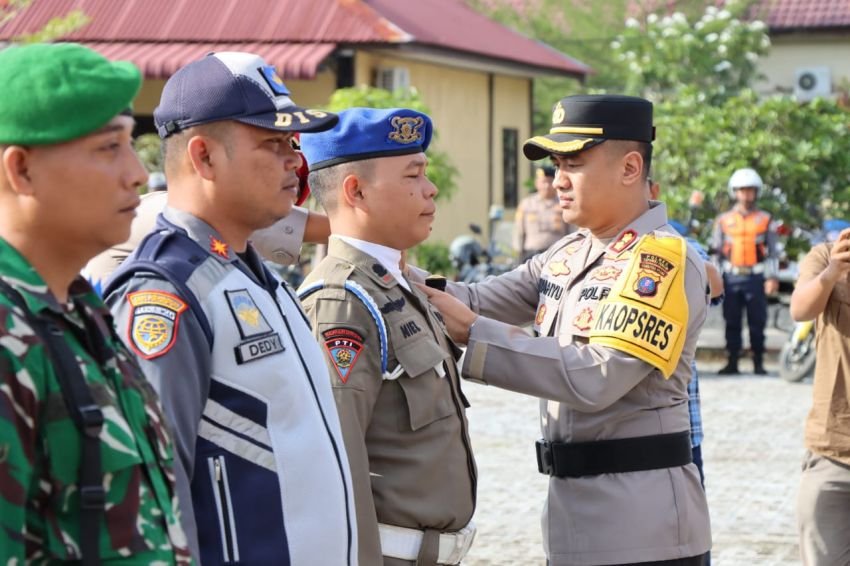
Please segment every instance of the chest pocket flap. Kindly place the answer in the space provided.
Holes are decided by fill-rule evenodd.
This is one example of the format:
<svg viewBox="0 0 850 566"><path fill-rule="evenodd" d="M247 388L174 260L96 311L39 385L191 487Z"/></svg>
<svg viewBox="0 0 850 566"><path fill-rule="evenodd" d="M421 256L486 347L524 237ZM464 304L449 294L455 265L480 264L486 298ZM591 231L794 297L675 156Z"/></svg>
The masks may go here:
<svg viewBox="0 0 850 566"><path fill-rule="evenodd" d="M445 372L443 362L451 363L451 356L440 348L438 344L431 339L421 339L406 345L395 352L398 361L404 369L405 374L397 380L404 394L408 409L410 430L416 431L434 422L454 414L450 379L441 375Z"/></svg>

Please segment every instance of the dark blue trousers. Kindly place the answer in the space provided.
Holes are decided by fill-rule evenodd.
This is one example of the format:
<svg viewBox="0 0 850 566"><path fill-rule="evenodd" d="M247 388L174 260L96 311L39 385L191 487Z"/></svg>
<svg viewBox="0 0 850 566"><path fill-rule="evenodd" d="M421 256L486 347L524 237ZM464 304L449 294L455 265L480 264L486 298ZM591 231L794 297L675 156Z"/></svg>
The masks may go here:
<svg viewBox="0 0 850 566"><path fill-rule="evenodd" d="M761 356L764 351L764 334L767 318L767 300L764 290L764 284L765 280L763 274L741 275L734 275L726 273L723 277L725 289L725 299L723 303L723 313L726 324L725 334L727 350L730 356L738 357L742 348L742 317L746 310L751 350L755 356Z"/></svg>

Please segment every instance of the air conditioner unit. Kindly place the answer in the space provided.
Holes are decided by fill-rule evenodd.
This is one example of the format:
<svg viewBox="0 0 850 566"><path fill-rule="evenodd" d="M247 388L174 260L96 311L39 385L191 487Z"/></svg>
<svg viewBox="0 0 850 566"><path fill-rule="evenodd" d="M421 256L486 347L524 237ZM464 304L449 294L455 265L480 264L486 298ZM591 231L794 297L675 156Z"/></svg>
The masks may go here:
<svg viewBox="0 0 850 566"><path fill-rule="evenodd" d="M402 90L407 90L410 86L410 78L408 69L404 67L393 67L389 68L378 68L376 76L376 87L391 91Z"/></svg>
<svg viewBox="0 0 850 566"><path fill-rule="evenodd" d="M829 96L832 91L830 68L825 66L814 66L812 67L803 67L797 68L795 73L794 94L795 98L800 101L809 101L815 98Z"/></svg>

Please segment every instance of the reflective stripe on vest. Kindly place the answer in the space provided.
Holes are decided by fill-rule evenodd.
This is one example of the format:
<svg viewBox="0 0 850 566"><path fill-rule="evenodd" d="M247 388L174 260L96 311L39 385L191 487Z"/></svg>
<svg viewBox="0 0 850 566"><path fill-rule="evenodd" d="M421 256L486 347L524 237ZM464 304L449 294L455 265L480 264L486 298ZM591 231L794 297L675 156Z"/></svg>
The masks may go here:
<svg viewBox="0 0 850 566"><path fill-rule="evenodd" d="M721 229L724 235L723 254L734 267L752 267L766 258L765 237L769 227L770 215L763 212L757 212L746 216L737 211L731 211L721 218Z"/></svg>

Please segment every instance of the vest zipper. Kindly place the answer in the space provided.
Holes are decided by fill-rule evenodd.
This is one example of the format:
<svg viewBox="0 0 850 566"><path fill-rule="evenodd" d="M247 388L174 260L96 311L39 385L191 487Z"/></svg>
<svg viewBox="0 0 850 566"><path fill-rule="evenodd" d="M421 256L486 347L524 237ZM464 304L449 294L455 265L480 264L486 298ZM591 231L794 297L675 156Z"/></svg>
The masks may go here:
<svg viewBox="0 0 850 566"><path fill-rule="evenodd" d="M223 562L238 562L239 554L235 526L232 511L232 502L224 459L223 456L209 458L210 463L215 502L218 514L222 539Z"/></svg>

